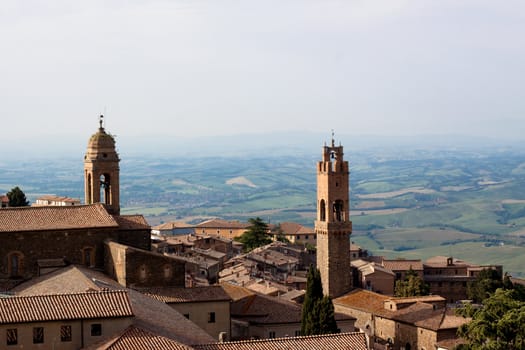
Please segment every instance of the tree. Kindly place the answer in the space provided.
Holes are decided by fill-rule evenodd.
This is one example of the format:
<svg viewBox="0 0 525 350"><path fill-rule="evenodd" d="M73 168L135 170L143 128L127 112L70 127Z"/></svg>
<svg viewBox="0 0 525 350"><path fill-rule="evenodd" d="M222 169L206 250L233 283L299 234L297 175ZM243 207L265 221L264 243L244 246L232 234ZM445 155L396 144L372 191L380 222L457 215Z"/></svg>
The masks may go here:
<svg viewBox="0 0 525 350"><path fill-rule="evenodd" d="M250 218L249 221L250 225L244 233L240 236L235 239L243 244L245 251L250 251L260 246L273 242L268 234L268 225L261 219L258 217L256 218Z"/></svg>
<svg viewBox="0 0 525 350"><path fill-rule="evenodd" d="M17 207L28 206L29 204L23 191L17 186L13 188L12 188L10 192L7 193L7 197L9 198L9 202L8 206L11 207Z"/></svg>
<svg viewBox="0 0 525 350"><path fill-rule="evenodd" d="M310 266L307 277L307 288L302 310L301 331L301 335L311 335L335 333L339 332L335 319L334 312L334 307L331 298L327 296L323 296L323 291L319 269Z"/></svg>
<svg viewBox="0 0 525 350"><path fill-rule="evenodd" d="M475 302L480 303L487 298L490 294L494 293L497 289L503 287L503 282L501 274L497 270L491 269L483 269L474 281L468 283L467 288L467 296Z"/></svg>
<svg viewBox="0 0 525 350"><path fill-rule="evenodd" d="M411 267L406 274L404 280L400 280L396 282L395 287L395 297L407 297L429 295L429 287L415 271Z"/></svg>
<svg viewBox="0 0 525 350"><path fill-rule="evenodd" d="M469 305L464 310L458 310L458 313L464 316L472 315L472 320L468 323L461 326L458 330L458 335L466 340L467 343L457 348L464 350L490 350L525 349L525 302L517 299L517 294L516 290L512 289L507 290L500 288L484 300L482 308L476 309Z"/></svg>

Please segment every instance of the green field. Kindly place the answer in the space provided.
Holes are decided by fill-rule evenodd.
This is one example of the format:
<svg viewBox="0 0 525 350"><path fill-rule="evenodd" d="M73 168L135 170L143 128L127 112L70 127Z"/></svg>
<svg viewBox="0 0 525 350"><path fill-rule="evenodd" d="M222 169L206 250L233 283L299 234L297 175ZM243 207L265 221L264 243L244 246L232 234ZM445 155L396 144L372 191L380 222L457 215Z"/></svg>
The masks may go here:
<svg viewBox="0 0 525 350"><path fill-rule="evenodd" d="M525 153L513 150L454 151L432 150L370 150L358 152L346 149L351 170L351 218L354 224L353 240L375 254L381 255L425 258L432 255L451 255L478 263L502 263L504 269L523 276L525 272L525 164ZM294 157L274 155L262 157L147 158L127 158L121 162L121 207L124 214L144 214L151 225L174 220L196 222L215 217L244 221L256 215L272 223L293 221L313 227L316 198L316 177L315 170L317 155ZM52 194L83 198L83 163L78 158L48 161L2 164L1 171L0 193L4 193L17 184L25 191L31 202L40 194Z"/></svg>

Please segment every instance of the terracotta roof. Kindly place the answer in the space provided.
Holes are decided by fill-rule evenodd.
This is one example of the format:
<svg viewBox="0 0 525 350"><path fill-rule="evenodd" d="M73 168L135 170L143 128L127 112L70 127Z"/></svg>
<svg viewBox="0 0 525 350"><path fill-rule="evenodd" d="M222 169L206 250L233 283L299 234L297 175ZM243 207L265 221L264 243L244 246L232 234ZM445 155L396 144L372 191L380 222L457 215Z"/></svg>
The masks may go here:
<svg viewBox="0 0 525 350"><path fill-rule="evenodd" d="M334 305L337 304L342 306L349 307L364 311L377 313L384 311L388 311L384 309L384 302L392 297L384 295L361 289L357 289L349 293L333 300Z"/></svg>
<svg viewBox="0 0 525 350"><path fill-rule="evenodd" d="M462 260L456 258L452 258L452 265L448 265L448 261L449 257L443 256L435 256L428 259L424 262L424 266L435 267L452 267L452 268L461 266L466 267L466 266L470 266L472 265Z"/></svg>
<svg viewBox="0 0 525 350"><path fill-rule="evenodd" d="M115 215L114 218L117 222L119 224L119 228L124 230L128 230L141 229L150 230L151 228L150 226L142 215Z"/></svg>
<svg viewBox="0 0 525 350"><path fill-rule="evenodd" d="M118 317L129 317L133 316L130 302L126 291L101 291L85 293L70 294L27 296L0 298L0 324L7 324L29 322L38 322L60 320L67 320L101 318Z"/></svg>
<svg viewBox="0 0 525 350"><path fill-rule="evenodd" d="M40 231L51 230L79 229L84 228L116 228L118 225L114 218L108 213L103 204L97 203L98 204L74 206L53 206L4 208L0 212L0 232Z"/></svg>
<svg viewBox="0 0 525 350"><path fill-rule="evenodd" d="M420 259L414 260L405 260L398 259L394 260L383 260L383 261L382 265L386 268L392 271L407 271L411 269L415 271L422 271L423 269L423 264L421 260Z"/></svg>
<svg viewBox="0 0 525 350"><path fill-rule="evenodd" d="M208 344L194 345L194 349L205 350L295 350L304 350L308 349L325 350L367 350L365 333L340 333L338 334L318 335L314 336L281 338L258 340L231 342Z"/></svg>
<svg viewBox="0 0 525 350"><path fill-rule="evenodd" d="M255 294L254 292L242 287L229 283L222 283L221 286L233 301L237 301L239 300Z"/></svg>
<svg viewBox="0 0 525 350"><path fill-rule="evenodd" d="M457 328L469 320L462 317L455 316L452 310L442 307L435 308L430 302L443 302L444 298L437 296L416 297L408 298L393 298L365 290L356 290L334 300L334 305L338 305L359 310L390 319L424 328L433 330ZM406 303L413 302L413 304L397 311L385 309L384 305L387 300L397 303Z"/></svg>
<svg viewBox="0 0 525 350"><path fill-rule="evenodd" d="M211 219L213 220L208 220L198 224L194 227L205 228L227 228L240 229L244 229L250 226L248 223L244 223L237 221L228 221L217 219Z"/></svg>
<svg viewBox="0 0 525 350"><path fill-rule="evenodd" d="M297 223L289 222L282 222L284 223L280 223L280 227L284 234L286 235L307 234L314 234L315 230L314 229L310 227L306 227Z"/></svg>
<svg viewBox="0 0 525 350"><path fill-rule="evenodd" d="M231 299L221 286L207 286L205 287L186 288L166 287L137 289L142 293L157 300L167 303L176 303L199 302L224 301L230 301Z"/></svg>
<svg viewBox="0 0 525 350"><path fill-rule="evenodd" d="M6 195L0 195L0 202L4 203L8 203L9 201L9 197Z"/></svg>
<svg viewBox="0 0 525 350"><path fill-rule="evenodd" d="M95 270L77 266L68 267L31 280L17 287L26 294L39 293L47 291L54 293L67 293L71 290L78 290L77 285L96 290L127 290L134 316L133 325L185 344L204 343L212 342L216 340L203 330L167 304L146 296L136 291L124 288L115 281L103 273Z"/></svg>
<svg viewBox="0 0 525 350"><path fill-rule="evenodd" d="M92 349L103 350L148 350L152 349L161 350L190 350L194 348L183 344L176 341L133 326L130 326L122 333L103 343L98 343L84 349L88 350Z"/></svg>
<svg viewBox="0 0 525 350"><path fill-rule="evenodd" d="M300 323L302 310L300 305L285 300L248 291L243 287L225 284L221 285L234 301L231 306L231 317L234 318L256 324L296 323ZM336 320L350 320L356 318L336 312L335 316ZM230 293L234 294L233 297Z"/></svg>
<svg viewBox="0 0 525 350"><path fill-rule="evenodd" d="M152 229L159 230L172 230L178 228L190 228L194 227L190 225L183 222L168 222L166 223L165 223L152 227Z"/></svg>

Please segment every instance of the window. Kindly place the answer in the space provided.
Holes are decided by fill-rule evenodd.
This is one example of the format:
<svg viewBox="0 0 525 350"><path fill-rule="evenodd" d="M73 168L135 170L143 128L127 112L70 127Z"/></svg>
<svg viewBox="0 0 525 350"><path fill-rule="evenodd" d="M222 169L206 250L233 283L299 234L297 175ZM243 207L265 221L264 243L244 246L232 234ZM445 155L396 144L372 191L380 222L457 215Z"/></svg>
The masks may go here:
<svg viewBox="0 0 525 350"><path fill-rule="evenodd" d="M102 328L101 324L91 324L91 336L101 336L102 334Z"/></svg>
<svg viewBox="0 0 525 350"><path fill-rule="evenodd" d="M17 252L11 252L8 256L8 269L10 277L13 278L21 277L23 272L22 270L23 260L23 256L21 253Z"/></svg>
<svg viewBox="0 0 525 350"><path fill-rule="evenodd" d="M276 338L276 336L275 331L270 331L269 334L269 338L271 339Z"/></svg>
<svg viewBox="0 0 525 350"><path fill-rule="evenodd" d="M208 315L208 323L215 323L215 312L209 312Z"/></svg>
<svg viewBox="0 0 525 350"><path fill-rule="evenodd" d="M190 318L190 316L187 312L185 315L184 313L184 317L188 319Z"/></svg>
<svg viewBox="0 0 525 350"><path fill-rule="evenodd" d="M308 240L309 238L309 236L307 235L305 235L305 240Z"/></svg>
<svg viewBox="0 0 525 350"><path fill-rule="evenodd" d="M6 332L6 344L9 345L17 345L18 343L18 338L17 329L7 329Z"/></svg>
<svg viewBox="0 0 525 350"><path fill-rule="evenodd" d="M296 330L295 333L296 338L297 336L301 336L301 331L300 330Z"/></svg>
<svg viewBox="0 0 525 350"><path fill-rule="evenodd" d="M94 248L90 247L84 247L86 248L82 249L82 264L88 267L90 267L94 266L95 260Z"/></svg>
<svg viewBox="0 0 525 350"><path fill-rule="evenodd" d="M44 328L42 327L34 327L33 330L33 343L35 344L39 344L44 343Z"/></svg>
<svg viewBox="0 0 525 350"><path fill-rule="evenodd" d="M72 341L72 329L71 325L62 325L60 330L61 336L61 341L64 342L68 342Z"/></svg>

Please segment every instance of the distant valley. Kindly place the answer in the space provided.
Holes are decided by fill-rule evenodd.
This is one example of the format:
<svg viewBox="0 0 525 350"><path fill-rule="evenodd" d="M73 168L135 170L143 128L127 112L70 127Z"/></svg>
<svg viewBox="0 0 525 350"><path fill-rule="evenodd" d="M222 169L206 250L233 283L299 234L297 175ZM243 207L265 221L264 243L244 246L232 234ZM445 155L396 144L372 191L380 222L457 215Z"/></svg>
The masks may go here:
<svg viewBox="0 0 525 350"><path fill-rule="evenodd" d="M431 149L427 150L352 150L345 146L351 170L351 214L354 225L353 240L371 253L390 257L425 258L435 255L451 255L474 263L503 264L505 270L516 276L525 276L525 153L512 150L492 150L476 151ZM258 216L273 223L292 221L311 226L315 218L316 185L315 165L321 154L280 155L276 153L264 156L206 157L121 157L121 192L123 213L143 213L152 226L167 221L197 222L216 217L246 221L250 217ZM43 194L52 194L83 198L82 158L73 158L0 163L0 192L4 193L17 184L22 188L30 201Z"/></svg>

